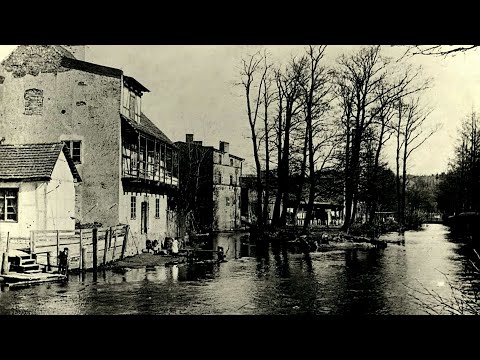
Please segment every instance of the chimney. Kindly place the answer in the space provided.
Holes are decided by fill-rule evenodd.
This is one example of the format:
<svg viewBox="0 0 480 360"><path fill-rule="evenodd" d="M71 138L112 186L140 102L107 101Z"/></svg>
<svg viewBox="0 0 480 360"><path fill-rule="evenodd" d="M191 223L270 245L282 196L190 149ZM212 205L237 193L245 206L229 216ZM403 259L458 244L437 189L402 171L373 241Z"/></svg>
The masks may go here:
<svg viewBox="0 0 480 360"><path fill-rule="evenodd" d="M202 146L202 141L193 141L193 144Z"/></svg>
<svg viewBox="0 0 480 360"><path fill-rule="evenodd" d="M220 151L227 153L229 153L229 144L228 142L220 141L219 143L219 147Z"/></svg>
<svg viewBox="0 0 480 360"><path fill-rule="evenodd" d="M194 135L192 134L186 134L186 142L188 143L192 143L193 141L193 139Z"/></svg>
<svg viewBox="0 0 480 360"><path fill-rule="evenodd" d="M62 45L65 49L72 53L73 56L78 60L85 61L86 57L86 45Z"/></svg>

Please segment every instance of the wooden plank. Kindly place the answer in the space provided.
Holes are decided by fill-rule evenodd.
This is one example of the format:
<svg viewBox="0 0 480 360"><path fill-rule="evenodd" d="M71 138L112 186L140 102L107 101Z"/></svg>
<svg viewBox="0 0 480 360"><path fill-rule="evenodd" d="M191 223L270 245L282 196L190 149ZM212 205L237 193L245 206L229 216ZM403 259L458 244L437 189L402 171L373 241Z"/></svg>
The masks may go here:
<svg viewBox="0 0 480 360"><path fill-rule="evenodd" d="M79 263L79 269L83 269L83 250L82 238L83 234L82 229L80 229L79 234L79 250L80 254Z"/></svg>
<svg viewBox="0 0 480 360"><path fill-rule="evenodd" d="M56 234L56 253L57 263L57 267L59 264L59 249L60 245L59 238L59 232L57 229Z"/></svg>
<svg viewBox="0 0 480 360"><path fill-rule="evenodd" d="M129 226L130 225L126 225L126 232L123 241L122 246L121 259L124 259L125 254L128 240Z"/></svg>
<svg viewBox="0 0 480 360"><path fill-rule="evenodd" d="M108 243L109 235L108 237L109 232L108 228L105 232L104 246L103 250L103 266L107 265L106 264L107 255L108 247Z"/></svg>
<svg viewBox="0 0 480 360"><path fill-rule="evenodd" d="M81 256L82 262L81 267L82 271L85 271L87 268L87 256L86 258L87 252L87 250L84 246L81 250Z"/></svg>
<svg viewBox="0 0 480 360"><path fill-rule="evenodd" d="M97 271L97 229L94 229L92 235L93 233L93 270L95 274Z"/></svg>
<svg viewBox="0 0 480 360"><path fill-rule="evenodd" d="M112 257L112 261L115 261L115 255L117 243L117 227L115 227L114 232L115 236L114 234L114 243Z"/></svg>
<svg viewBox="0 0 480 360"><path fill-rule="evenodd" d="M9 270L9 263L8 259L10 247L10 241L9 232L7 232L6 245L5 251L3 255L2 268L1 270L2 274L8 274Z"/></svg>

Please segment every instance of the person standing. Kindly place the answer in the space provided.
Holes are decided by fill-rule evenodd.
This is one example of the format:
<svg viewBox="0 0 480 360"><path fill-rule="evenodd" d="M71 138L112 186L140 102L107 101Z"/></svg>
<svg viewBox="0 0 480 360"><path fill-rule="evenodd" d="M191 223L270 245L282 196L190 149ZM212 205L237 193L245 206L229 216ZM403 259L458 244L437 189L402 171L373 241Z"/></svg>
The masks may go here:
<svg viewBox="0 0 480 360"><path fill-rule="evenodd" d="M179 247L178 240L175 238L174 237L172 244L171 253L172 251L172 256L177 256L178 254Z"/></svg>

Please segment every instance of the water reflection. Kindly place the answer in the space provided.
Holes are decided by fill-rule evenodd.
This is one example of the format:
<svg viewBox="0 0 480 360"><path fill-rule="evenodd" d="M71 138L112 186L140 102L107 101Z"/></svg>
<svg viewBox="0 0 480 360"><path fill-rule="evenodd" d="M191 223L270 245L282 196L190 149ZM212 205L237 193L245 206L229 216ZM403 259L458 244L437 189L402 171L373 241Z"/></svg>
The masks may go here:
<svg viewBox="0 0 480 360"><path fill-rule="evenodd" d="M452 240L446 227L439 225L431 225L420 232L407 232L403 235L389 234L382 239L393 242L385 249L355 249L293 254L281 246L274 246L267 252L249 245L248 257L242 257L240 237L233 234L218 238L215 246L223 246L228 251L226 263L164 266L129 269L120 274L109 271L99 273L96 280L92 273L71 275L68 284L48 284L22 289L3 290L0 294L0 314L358 314L425 314L425 309L411 296L424 288L432 289L442 296L451 296L446 278L457 283L464 283L472 275L468 270L468 257L472 251L469 245Z"/></svg>

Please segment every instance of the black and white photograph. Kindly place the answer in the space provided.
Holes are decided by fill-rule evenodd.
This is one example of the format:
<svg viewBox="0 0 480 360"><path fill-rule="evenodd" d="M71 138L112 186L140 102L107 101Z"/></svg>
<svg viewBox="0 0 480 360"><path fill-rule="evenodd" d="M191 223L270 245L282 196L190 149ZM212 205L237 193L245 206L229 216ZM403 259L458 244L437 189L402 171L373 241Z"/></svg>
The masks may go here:
<svg viewBox="0 0 480 360"><path fill-rule="evenodd" d="M480 102L480 48L476 45L312 45L303 41L298 45L251 44L78 45L0 45L0 317L6 315L261 315L290 317L308 315L478 315L480 311Z"/></svg>

